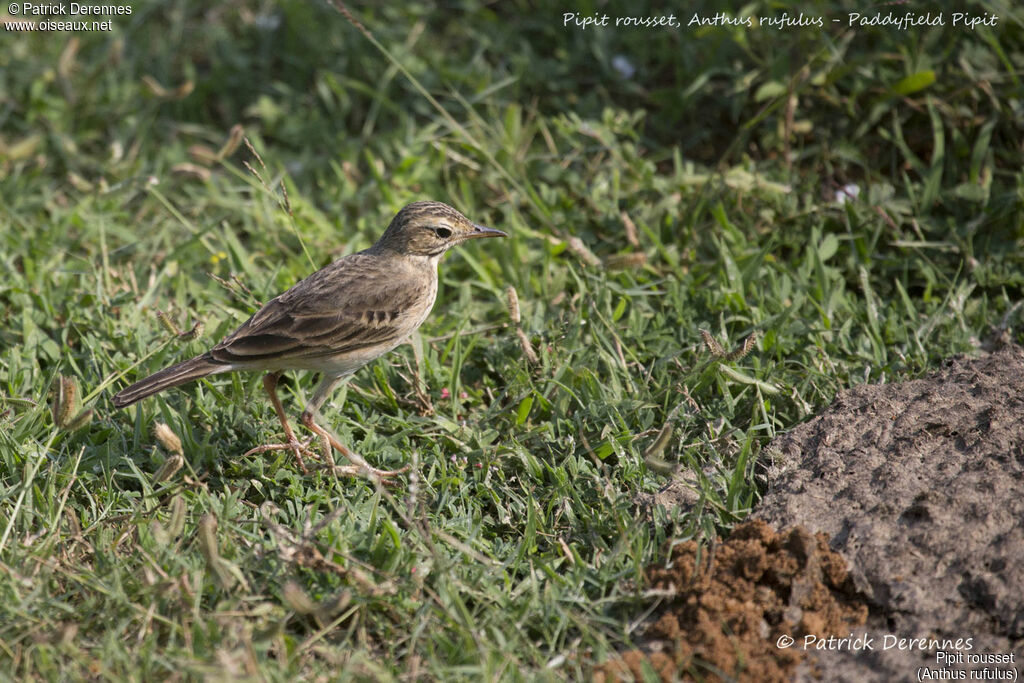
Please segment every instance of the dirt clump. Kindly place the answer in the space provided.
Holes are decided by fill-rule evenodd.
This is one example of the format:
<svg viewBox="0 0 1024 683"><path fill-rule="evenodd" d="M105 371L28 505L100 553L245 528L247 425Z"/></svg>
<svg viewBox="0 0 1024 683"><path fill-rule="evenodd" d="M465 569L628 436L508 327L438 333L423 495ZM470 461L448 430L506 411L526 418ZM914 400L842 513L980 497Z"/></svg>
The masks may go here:
<svg viewBox="0 0 1024 683"><path fill-rule="evenodd" d="M968 663L940 665L939 649L971 656L1015 656L1014 663L986 664L988 680L1016 679L1024 647L1024 349L1010 346L976 359L957 358L928 378L895 384L858 386L841 393L824 413L774 441L775 466L770 487L755 515L777 525L799 524L830 536L831 546L849 562L851 575L871 606L865 633L875 638L874 650L815 652L811 658L830 681L915 681L920 666L941 669L957 678L977 675ZM925 647L884 648L885 638L932 639ZM944 640L953 647L933 645Z"/></svg>
<svg viewBox="0 0 1024 683"><path fill-rule="evenodd" d="M779 534L762 520L741 523L726 540L706 547L691 540L673 548L670 564L648 569L650 587L668 597L648 622L641 646L598 668L594 681L645 680L652 672L663 680L692 680L790 681L803 655L802 648L777 646L779 638L845 636L865 619L868 610L858 597L844 560L829 549L825 534L813 535L799 526Z"/></svg>

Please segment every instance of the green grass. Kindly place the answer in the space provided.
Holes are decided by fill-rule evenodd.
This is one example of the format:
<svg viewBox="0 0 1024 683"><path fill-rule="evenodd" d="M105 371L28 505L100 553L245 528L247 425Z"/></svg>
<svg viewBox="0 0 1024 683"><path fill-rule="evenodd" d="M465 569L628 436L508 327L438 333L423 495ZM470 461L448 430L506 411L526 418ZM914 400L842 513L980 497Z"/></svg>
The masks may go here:
<svg viewBox="0 0 1024 683"><path fill-rule="evenodd" d="M996 29L845 30L574 31L525 3L357 10L381 50L327 4L140 3L107 34L3 34L0 55L0 536L0 661L11 678L322 678L575 679L630 639L632 622L645 608L643 567L668 560L670 542L727 530L757 503L764 444L825 406L843 386L917 376L944 358L1000 336L1020 341L1024 248L1023 11L1006 3L982 4L1002 17ZM212 345L267 300L316 268L373 242L402 204L425 197L448 201L476 221L509 231L510 240L468 245L442 263L440 297L419 338L357 374L324 409L326 423L378 467L413 466L397 488L300 472L287 452L241 457L252 446L281 437L258 375L218 376L116 412L108 399L119 386ZM641 507L638 496L695 471L701 499L690 513ZM90 419L70 430L50 412L58 377L74 378ZM152 432L165 422L183 443L184 467L164 482L154 476L170 455ZM295 416L315 384L301 373L282 385L285 404ZM730 361L706 350L700 329L731 349L758 333L752 353ZM154 315L159 307L183 330L203 322L199 339L176 339ZM265 166L242 145L214 159L239 122ZM508 311L507 286L519 294L522 336ZM850 183L860 187L859 199L839 205L835 191ZM638 72L625 79L612 64L626 54ZM752 14L779 14L770 4L754 4ZM842 17L849 7L808 10Z"/></svg>

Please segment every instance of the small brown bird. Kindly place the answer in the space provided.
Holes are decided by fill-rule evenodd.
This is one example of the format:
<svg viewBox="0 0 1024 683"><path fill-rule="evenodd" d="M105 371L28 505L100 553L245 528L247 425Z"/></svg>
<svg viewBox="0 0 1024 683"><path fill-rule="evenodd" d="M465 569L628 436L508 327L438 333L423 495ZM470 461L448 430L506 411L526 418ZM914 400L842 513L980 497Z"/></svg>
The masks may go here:
<svg viewBox="0 0 1024 683"><path fill-rule="evenodd" d="M437 263L448 249L474 238L508 236L504 232L472 223L458 211L438 201L420 201L405 206L395 217L379 240L367 250L346 256L312 274L266 304L236 330L204 354L162 370L122 390L113 397L114 406L122 408L161 391L213 374L243 370L268 371L263 382L285 433L286 443L258 446L245 454L285 449L293 451L302 470L307 471L301 453L309 451L308 444L297 441L275 389L282 371L296 369L320 372L323 377L301 415L301 422L352 461L352 466L334 466L338 474L356 475L366 468L379 476L392 476L401 472L374 469L315 422L320 408L340 381L366 364L400 345L424 322L435 301L438 286Z"/></svg>

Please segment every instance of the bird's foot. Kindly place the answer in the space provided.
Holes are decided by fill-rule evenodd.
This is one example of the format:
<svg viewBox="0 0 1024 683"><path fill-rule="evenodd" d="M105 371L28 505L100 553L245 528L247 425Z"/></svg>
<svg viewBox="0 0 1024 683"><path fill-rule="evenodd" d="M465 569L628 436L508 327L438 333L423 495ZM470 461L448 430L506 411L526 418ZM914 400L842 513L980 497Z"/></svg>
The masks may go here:
<svg viewBox="0 0 1024 683"><path fill-rule="evenodd" d="M255 447L246 452L243 457L265 453L270 451L281 450L289 450L293 452L301 470L305 474L310 473L303 458L303 452L316 458L317 454L309 447L311 442L317 437L311 437L302 443L292 436L286 443L267 444Z"/></svg>
<svg viewBox="0 0 1024 683"><path fill-rule="evenodd" d="M409 465L396 470L384 470L373 467L360 455L342 444L329 432L314 421L312 414L307 412L302 414L301 421L306 427L317 434L322 438L324 447L322 460L324 468L328 469L338 476L368 476L375 479L386 485L396 485L395 478L409 470ZM332 450L338 450L350 461L350 465L336 465L332 456Z"/></svg>
<svg viewBox="0 0 1024 683"><path fill-rule="evenodd" d="M337 476L349 476L353 477L366 476L373 478L379 479L382 484L389 486L393 486L399 484L395 478L409 470L408 466L395 470L382 470L371 466L367 464L359 464L341 465L324 463L321 467L330 470Z"/></svg>

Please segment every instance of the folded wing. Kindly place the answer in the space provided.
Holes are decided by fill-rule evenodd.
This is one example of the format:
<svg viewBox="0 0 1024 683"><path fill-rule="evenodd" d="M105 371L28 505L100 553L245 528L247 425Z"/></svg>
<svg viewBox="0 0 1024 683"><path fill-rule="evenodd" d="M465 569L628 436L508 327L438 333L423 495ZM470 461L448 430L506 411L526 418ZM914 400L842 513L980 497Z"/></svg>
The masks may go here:
<svg viewBox="0 0 1024 683"><path fill-rule="evenodd" d="M287 365L288 360L309 359L343 354L372 347L398 344L411 331L406 321L409 309L422 299L423 282L407 273L396 273L394 268L380 268L372 254L359 253L342 259L301 281L284 293L269 302L233 333L211 350L210 355L218 361L235 364L257 363L270 360Z"/></svg>

